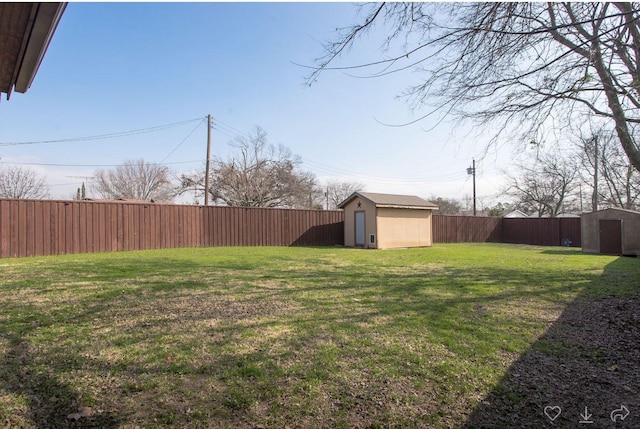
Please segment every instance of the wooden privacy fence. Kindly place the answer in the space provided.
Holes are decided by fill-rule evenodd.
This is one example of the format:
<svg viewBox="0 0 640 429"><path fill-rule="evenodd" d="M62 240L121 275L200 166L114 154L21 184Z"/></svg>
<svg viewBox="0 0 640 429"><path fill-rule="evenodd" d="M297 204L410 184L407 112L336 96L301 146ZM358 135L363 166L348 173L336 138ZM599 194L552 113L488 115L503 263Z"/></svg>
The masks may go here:
<svg viewBox="0 0 640 429"><path fill-rule="evenodd" d="M198 206L111 201L0 200L0 258L185 247L244 246L342 245L344 241L344 211L331 211ZM580 218L500 218L433 215L433 239L434 243L496 242L559 246L569 239L572 246L580 246Z"/></svg>
<svg viewBox="0 0 640 429"><path fill-rule="evenodd" d="M581 218L504 218L502 225L502 242L508 243L527 244L547 246L551 246L568 245L576 247L581 247Z"/></svg>
<svg viewBox="0 0 640 429"><path fill-rule="evenodd" d="M433 215L433 242L438 243L484 242L499 242L517 244L525 244L551 246L557 246L569 244L576 247L581 247L581 218L509 218Z"/></svg>
<svg viewBox="0 0 640 429"><path fill-rule="evenodd" d="M502 222L503 218L493 217L453 216L447 215L434 215L432 218L432 224L433 242L438 243L488 242L502 242Z"/></svg>
<svg viewBox="0 0 640 429"><path fill-rule="evenodd" d="M280 246L303 245L334 245L343 243L343 211L330 211L198 206L129 202L55 201L49 200L0 200L0 258L167 248L210 246Z"/></svg>

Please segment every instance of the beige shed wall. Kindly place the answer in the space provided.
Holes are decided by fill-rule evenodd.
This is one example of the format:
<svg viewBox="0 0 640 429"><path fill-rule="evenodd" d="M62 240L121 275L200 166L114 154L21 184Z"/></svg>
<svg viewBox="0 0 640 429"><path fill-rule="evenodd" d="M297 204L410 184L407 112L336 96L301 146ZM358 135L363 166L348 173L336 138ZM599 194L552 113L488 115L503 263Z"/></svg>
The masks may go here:
<svg viewBox="0 0 640 429"><path fill-rule="evenodd" d="M376 234L376 206L371 202L362 198L356 198L344 207L345 216L344 229L344 242L347 247L355 247L355 212L365 212L365 247L372 248L377 248L376 244L370 244L369 241L370 234ZM362 206L358 207L358 202L360 202Z"/></svg>
<svg viewBox="0 0 640 429"><path fill-rule="evenodd" d="M596 253L600 253L599 219L622 219L622 248L623 254L640 256L640 214L612 209L586 214L581 216L581 240L583 252Z"/></svg>
<svg viewBox="0 0 640 429"><path fill-rule="evenodd" d="M594 253L599 253L599 220L598 213L587 214L581 216L581 244L583 252Z"/></svg>
<svg viewBox="0 0 640 429"><path fill-rule="evenodd" d="M432 245L432 210L427 210L388 208L378 208L377 215L377 222L378 232L377 236L378 248L424 247Z"/></svg>

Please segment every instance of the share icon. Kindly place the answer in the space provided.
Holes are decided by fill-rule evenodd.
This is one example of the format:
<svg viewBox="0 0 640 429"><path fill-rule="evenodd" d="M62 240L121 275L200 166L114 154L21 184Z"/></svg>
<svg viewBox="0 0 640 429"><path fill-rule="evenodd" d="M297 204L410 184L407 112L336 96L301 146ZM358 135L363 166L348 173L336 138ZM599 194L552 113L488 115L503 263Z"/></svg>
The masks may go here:
<svg viewBox="0 0 640 429"><path fill-rule="evenodd" d="M630 412L628 408L624 405L623 406L622 404L620 409L616 409L612 411L610 417L611 419L614 423L619 420L619 421L623 421L629 416Z"/></svg>

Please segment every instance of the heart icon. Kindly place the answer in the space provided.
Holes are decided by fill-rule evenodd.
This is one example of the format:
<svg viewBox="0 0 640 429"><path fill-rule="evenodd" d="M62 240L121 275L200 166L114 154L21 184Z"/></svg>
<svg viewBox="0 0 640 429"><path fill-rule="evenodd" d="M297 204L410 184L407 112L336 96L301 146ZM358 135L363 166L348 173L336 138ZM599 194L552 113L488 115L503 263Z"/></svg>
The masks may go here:
<svg viewBox="0 0 640 429"><path fill-rule="evenodd" d="M561 412L561 408L558 406L546 406L544 409L544 413L552 422L558 418L560 416Z"/></svg>

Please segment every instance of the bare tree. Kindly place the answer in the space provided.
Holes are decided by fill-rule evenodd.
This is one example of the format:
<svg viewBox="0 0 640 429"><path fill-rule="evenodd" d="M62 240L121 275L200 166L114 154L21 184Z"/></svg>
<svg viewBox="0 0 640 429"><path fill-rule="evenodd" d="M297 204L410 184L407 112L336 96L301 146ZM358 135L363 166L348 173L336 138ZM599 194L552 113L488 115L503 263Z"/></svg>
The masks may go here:
<svg viewBox="0 0 640 429"><path fill-rule="evenodd" d="M335 69L369 71L369 76L379 76L417 68L425 76L420 83L408 89L406 94L414 107L430 106L423 117L439 112L461 118L472 118L483 124L492 123L500 128L498 136L509 129L527 141L541 142L548 131L561 132L563 123L588 112L611 121L615 127L619 143L635 169L640 171L640 147L634 137L634 130L640 123L640 5L636 3L558 3L492 2L435 4L431 3L392 3L372 3L361 23L342 30L335 41L326 45L326 55L319 60L308 82L313 82L323 70ZM385 25L388 36L384 44L387 57L363 64L347 65L336 64L339 58L352 47L360 36L373 28L375 24Z"/></svg>
<svg viewBox="0 0 640 429"><path fill-rule="evenodd" d="M0 168L0 198L23 199L45 199L49 197L49 193L48 188L45 182L45 178L40 176L33 170L16 166L4 167Z"/></svg>
<svg viewBox="0 0 640 429"><path fill-rule="evenodd" d="M170 171L168 167L146 162L142 159L134 161L130 159L112 170L98 169L94 174L94 180L90 185L93 191L102 198L111 199L129 199L163 201L173 201L175 191L170 179Z"/></svg>
<svg viewBox="0 0 640 429"><path fill-rule="evenodd" d="M497 204L492 207L488 208L487 215L491 217L504 217L507 213L512 211L512 205L508 203L506 203L498 202Z"/></svg>
<svg viewBox="0 0 640 429"><path fill-rule="evenodd" d="M31 199L43 199L49 197L49 192L44 177L40 176L34 171L28 168L15 166L0 168L0 198Z"/></svg>
<svg viewBox="0 0 640 429"><path fill-rule="evenodd" d="M254 133L248 137L237 137L231 144L237 150L227 160L213 159L209 191L213 201L230 206L261 207L310 208L321 206L321 193L312 174L298 169L301 162L298 158L294 157L289 149L281 145L277 147L268 143L266 132L257 126ZM180 176L183 191L200 190L204 193L204 171Z"/></svg>
<svg viewBox="0 0 640 429"><path fill-rule="evenodd" d="M617 207L627 209L636 209L640 200L640 175L633 167L618 145L615 133L604 128L599 128L587 135L581 135L578 141L579 155L582 164L581 175L586 186L592 188L592 210L601 207Z"/></svg>
<svg viewBox="0 0 640 429"><path fill-rule="evenodd" d="M554 156L546 155L538 158L533 162L521 162L518 166L521 174L509 177L510 183L506 193L516 199L515 207L527 212L537 212L539 217L547 216L555 217L564 212L567 205L571 205L571 201L578 177L578 168L577 163L569 159L564 159Z"/></svg>
<svg viewBox="0 0 640 429"><path fill-rule="evenodd" d="M462 206L461 202L454 199L445 198L433 196L428 200L438 206L438 210L437 214L448 215L457 215L462 213Z"/></svg>
<svg viewBox="0 0 640 429"><path fill-rule="evenodd" d="M355 192L361 191L364 187L361 183L344 181L334 181L336 180L327 182L326 191L326 197L329 204L328 209L337 209L342 202L346 200L349 196Z"/></svg>

